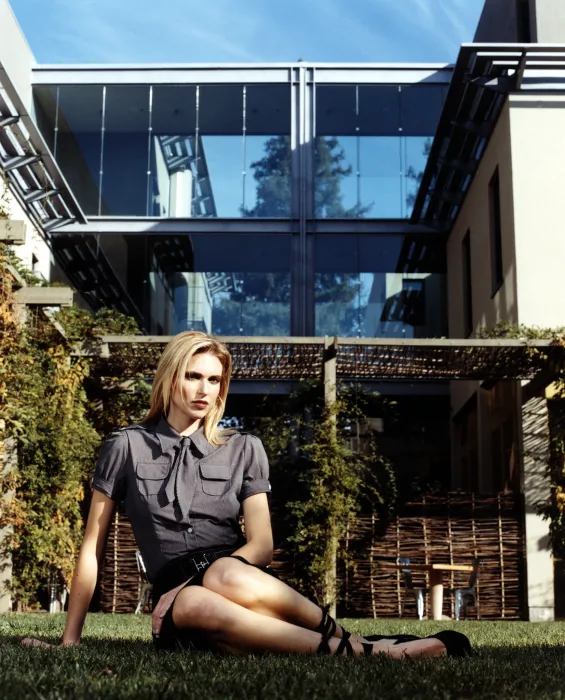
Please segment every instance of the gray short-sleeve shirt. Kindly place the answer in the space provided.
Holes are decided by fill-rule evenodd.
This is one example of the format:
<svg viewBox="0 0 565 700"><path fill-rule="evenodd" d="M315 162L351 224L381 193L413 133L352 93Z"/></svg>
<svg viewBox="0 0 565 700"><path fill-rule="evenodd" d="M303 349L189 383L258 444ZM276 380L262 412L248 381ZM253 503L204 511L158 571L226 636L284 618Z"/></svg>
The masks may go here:
<svg viewBox="0 0 565 700"><path fill-rule="evenodd" d="M268 460L261 441L253 435L236 433L228 437L226 444L216 447L207 441L202 428L184 438L173 429L163 417L158 423L133 425L110 434L103 443L93 478L93 487L116 502L123 501L151 581L161 567L173 559L196 549L218 546L238 546L242 539L239 518L242 501L256 493L270 493Z"/></svg>

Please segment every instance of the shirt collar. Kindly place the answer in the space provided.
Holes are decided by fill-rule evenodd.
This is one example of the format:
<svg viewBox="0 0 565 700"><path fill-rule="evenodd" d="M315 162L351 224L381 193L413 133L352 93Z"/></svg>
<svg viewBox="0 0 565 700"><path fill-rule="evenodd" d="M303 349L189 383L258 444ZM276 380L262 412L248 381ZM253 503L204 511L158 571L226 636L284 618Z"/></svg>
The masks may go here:
<svg viewBox="0 0 565 700"><path fill-rule="evenodd" d="M160 443L162 452L165 453L173 447L177 446L184 436L180 434L169 425L165 417L162 415L158 422L152 429L156 434ZM216 448L206 439L203 429L203 425L199 429L188 436L202 456L206 456L212 453Z"/></svg>

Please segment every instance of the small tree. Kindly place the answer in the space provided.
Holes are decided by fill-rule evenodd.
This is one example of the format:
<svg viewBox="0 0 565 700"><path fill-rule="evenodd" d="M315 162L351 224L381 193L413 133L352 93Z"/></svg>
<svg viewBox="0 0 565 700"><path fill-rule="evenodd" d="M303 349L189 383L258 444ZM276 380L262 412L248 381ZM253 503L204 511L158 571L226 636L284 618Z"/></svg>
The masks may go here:
<svg viewBox="0 0 565 700"><path fill-rule="evenodd" d="M337 551L337 543L345 537L348 527L353 527L362 508L378 510L382 518L386 517L394 507L396 495L395 475L391 466L379 456L374 433L368 429L363 449L354 451L349 443L359 424L367 422L366 411L376 405L382 405L381 397L341 390L337 401L330 410L324 407L320 382L303 382L270 417L263 418L253 427L263 440L272 465L274 488L280 499L288 499L284 506L286 521L284 538L297 563L294 581L303 591L330 606L336 602L335 575L336 559L346 554Z"/></svg>

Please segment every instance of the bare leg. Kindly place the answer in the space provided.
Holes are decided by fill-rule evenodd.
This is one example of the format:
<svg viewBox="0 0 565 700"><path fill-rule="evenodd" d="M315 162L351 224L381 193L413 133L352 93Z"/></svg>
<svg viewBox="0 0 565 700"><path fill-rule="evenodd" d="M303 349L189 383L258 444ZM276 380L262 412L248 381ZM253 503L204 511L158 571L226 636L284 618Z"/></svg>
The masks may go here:
<svg viewBox="0 0 565 700"><path fill-rule="evenodd" d="M222 650L234 653L243 652L262 652L316 654L322 638L320 634L273 617L258 613L241 606L212 591L202 587L192 586L181 590L174 602L172 614L175 625L179 628L197 629L208 635ZM394 658L444 656L446 652L444 645L438 639L427 639L394 646L373 645L373 654L384 653ZM332 637L328 642L332 655L337 649L341 640ZM353 642L352 647L355 655L364 654L364 649L360 643Z"/></svg>
<svg viewBox="0 0 565 700"><path fill-rule="evenodd" d="M321 608L278 579L256 568L245 564L235 558L225 557L213 563L204 576L203 586L249 610L312 630L319 626L321 618Z"/></svg>

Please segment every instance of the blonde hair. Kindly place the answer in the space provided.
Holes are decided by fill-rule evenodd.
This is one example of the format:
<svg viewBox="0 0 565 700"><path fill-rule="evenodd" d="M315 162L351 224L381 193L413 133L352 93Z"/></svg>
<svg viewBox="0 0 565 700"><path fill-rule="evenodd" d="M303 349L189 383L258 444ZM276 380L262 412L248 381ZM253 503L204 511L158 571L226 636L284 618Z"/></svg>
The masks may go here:
<svg viewBox="0 0 565 700"><path fill-rule="evenodd" d="M178 381L184 377L191 360L197 354L210 353L220 360L223 370L221 377L219 394L215 404L205 417L203 423L205 436L212 445L220 445L224 443L221 437L222 432L218 430L218 424L223 416L228 392L232 369L232 358L226 346L211 335L196 331L186 331L175 336L167 345L161 357L154 377L150 399L150 408L142 423L156 422L162 414L168 415L172 394Z"/></svg>

